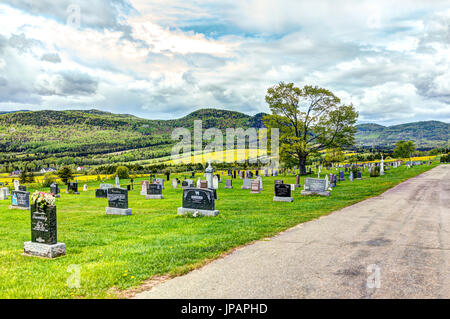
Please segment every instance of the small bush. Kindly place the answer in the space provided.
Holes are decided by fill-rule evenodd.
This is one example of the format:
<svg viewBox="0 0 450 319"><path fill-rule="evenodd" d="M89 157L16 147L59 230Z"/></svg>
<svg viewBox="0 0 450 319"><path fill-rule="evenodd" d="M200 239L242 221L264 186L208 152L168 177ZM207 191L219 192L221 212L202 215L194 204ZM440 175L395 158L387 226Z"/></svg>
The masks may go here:
<svg viewBox="0 0 450 319"><path fill-rule="evenodd" d="M55 179L53 175L51 174L53 173L46 173L44 176L44 178L42 184L43 187L50 187L50 186L54 181L55 183Z"/></svg>

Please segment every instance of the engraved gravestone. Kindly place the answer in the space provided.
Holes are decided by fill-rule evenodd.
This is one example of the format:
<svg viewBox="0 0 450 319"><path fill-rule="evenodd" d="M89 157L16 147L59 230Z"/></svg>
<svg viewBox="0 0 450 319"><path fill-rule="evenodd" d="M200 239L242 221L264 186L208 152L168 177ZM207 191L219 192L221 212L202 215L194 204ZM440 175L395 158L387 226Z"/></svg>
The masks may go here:
<svg viewBox="0 0 450 319"><path fill-rule="evenodd" d="M146 199L164 199L164 197L162 193L162 185L160 184L150 184L149 186L148 184Z"/></svg>
<svg viewBox="0 0 450 319"><path fill-rule="evenodd" d="M217 216L219 213L219 211L215 209L215 205L214 190L210 189L188 188L183 190L183 198L182 207L178 207L178 214L181 215L190 214L206 216Z"/></svg>
<svg viewBox="0 0 450 319"><path fill-rule="evenodd" d="M31 241L24 243L24 255L48 258L55 258L66 254L66 247L64 243L58 243L57 238L57 229L56 206L50 206L40 207L34 204L31 207Z"/></svg>
<svg viewBox="0 0 450 319"><path fill-rule="evenodd" d="M31 207L30 206L29 192L21 191L12 191L11 198L12 202L11 203L10 209L20 209L27 210Z"/></svg>
<svg viewBox="0 0 450 319"><path fill-rule="evenodd" d="M226 184L225 188L227 189L231 189L233 188L232 181L233 180L229 179L227 181L226 179Z"/></svg>
<svg viewBox="0 0 450 319"><path fill-rule="evenodd" d="M288 202L292 202L293 200L292 196L291 195L291 185L285 184L275 184L275 196L273 197L273 201L279 201Z"/></svg>
<svg viewBox="0 0 450 319"><path fill-rule="evenodd" d="M361 171L358 171L357 174L357 179L360 180L362 179Z"/></svg>
<svg viewBox="0 0 450 319"><path fill-rule="evenodd" d="M108 189L108 206L105 211L107 215L131 215L131 209L128 208L128 193L127 189L113 187L113 188Z"/></svg>
<svg viewBox="0 0 450 319"><path fill-rule="evenodd" d="M260 182L257 180L252 180L251 183L251 192L249 193L260 193Z"/></svg>
<svg viewBox="0 0 450 319"><path fill-rule="evenodd" d="M173 180L172 178L172 185L173 189L177 189L178 185L178 181L175 177Z"/></svg>
<svg viewBox="0 0 450 319"><path fill-rule="evenodd" d="M316 194L314 195L328 196L331 194L330 193L327 189L327 183L326 179L306 178L305 181L304 190L301 191L301 195L311 195Z"/></svg>
<svg viewBox="0 0 450 319"><path fill-rule="evenodd" d="M56 210L55 206L48 207L44 209L38 209L35 205L31 205L31 241L34 242L51 245L57 243L57 231Z"/></svg>
<svg viewBox="0 0 450 319"><path fill-rule="evenodd" d="M19 190L20 182L18 180L14 180L13 184L14 186L14 190L18 191Z"/></svg>

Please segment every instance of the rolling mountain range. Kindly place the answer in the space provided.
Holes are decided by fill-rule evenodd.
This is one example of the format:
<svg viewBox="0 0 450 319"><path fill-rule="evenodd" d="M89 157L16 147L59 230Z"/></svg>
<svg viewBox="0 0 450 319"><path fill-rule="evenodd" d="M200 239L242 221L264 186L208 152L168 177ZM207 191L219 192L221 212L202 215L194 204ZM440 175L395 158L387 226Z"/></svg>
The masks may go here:
<svg viewBox="0 0 450 319"><path fill-rule="evenodd" d="M42 164L48 162L57 164L69 162L76 163L79 158L84 158L82 162L94 165L117 161L132 161L149 158L155 158L168 155L174 142L171 138L171 132L178 127L192 128L195 120L202 120L204 129L214 127L224 130L229 127L256 128L263 127L262 117L266 114L260 113L253 116L238 112L215 109L201 109L181 118L172 120L149 120L126 114L115 114L96 110L50 111L19 111L0 114L0 164L11 163L17 160L36 161ZM356 136L357 146L391 146L399 140L413 140L419 148L442 147L449 147L450 124L437 121L427 121L397 125L388 127L375 124L360 124Z"/></svg>

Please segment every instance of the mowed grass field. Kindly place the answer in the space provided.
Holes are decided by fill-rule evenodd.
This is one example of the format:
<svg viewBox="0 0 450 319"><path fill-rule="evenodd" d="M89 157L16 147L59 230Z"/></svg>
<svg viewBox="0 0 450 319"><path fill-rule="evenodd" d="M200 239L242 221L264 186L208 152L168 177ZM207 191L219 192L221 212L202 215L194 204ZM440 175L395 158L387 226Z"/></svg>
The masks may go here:
<svg viewBox="0 0 450 319"><path fill-rule="evenodd" d="M135 182L135 186L129 195L129 206L133 212L133 216L105 216L107 200L94 198L99 182L89 182L89 191L83 192L79 183L80 195L64 194L65 188L57 201L58 241L66 243L67 255L53 260L22 256L24 242L30 240L30 211L9 210L10 200L0 202L0 298L120 298L127 289L137 287L151 277L168 274L172 276L182 274L241 245L274 235L297 224L314 219L367 198L377 195L399 183L435 167L437 163L430 165L415 166L408 170L405 166L387 171L385 176L370 178L367 171L363 173L363 180L350 182L346 173L347 181L339 183L328 198L315 196L301 196L299 188L293 193L294 203L272 202L275 179L283 179L285 183L295 183L295 176L263 177L264 190L259 194L250 194L250 190L241 190L242 180L238 179L233 180L234 189L225 189L225 180L220 183L216 208L221 211L218 217L189 218L176 215L177 209L182 203L182 189L172 189L171 182L165 182L164 200L146 200L140 193L139 179ZM80 271L80 288L70 288L67 283L74 274L70 271L74 264Z"/></svg>

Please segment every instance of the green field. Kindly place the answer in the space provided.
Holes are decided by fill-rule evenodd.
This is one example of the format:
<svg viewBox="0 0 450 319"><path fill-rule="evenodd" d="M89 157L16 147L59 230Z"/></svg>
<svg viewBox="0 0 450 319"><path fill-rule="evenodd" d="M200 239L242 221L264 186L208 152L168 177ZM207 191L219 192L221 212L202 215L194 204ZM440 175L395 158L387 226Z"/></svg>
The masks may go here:
<svg viewBox="0 0 450 319"><path fill-rule="evenodd" d="M300 190L295 190L293 203L273 202L274 179L283 179L285 183L295 183L295 176L283 176L263 178L264 189L261 194L250 194L250 190L241 190L242 180L233 180L234 190L224 189L225 181L220 184L216 206L221 211L218 217L188 218L176 215L177 207L181 206L182 192L180 188L173 190L170 182L166 182L163 200L146 200L141 196L139 183L135 182L135 189L129 194L129 206L133 211L133 216L105 216L107 199L95 199L95 190L99 183L89 183L89 192L82 192L82 185L78 185L81 195L68 195L62 190L61 198L57 199L58 223L58 241L66 244L67 256L51 260L22 256L23 243L30 240L30 215L29 211L9 210L10 200L0 202L0 298L115 298L123 296L120 292L136 287L151 277L165 274L179 275L218 257L236 247L256 240L272 236L299 223L305 222L378 194L407 179L435 167L437 163L409 168L403 167L387 171L385 176L370 179L366 170L363 175L363 180L339 183L329 198L313 196L309 197L300 196ZM74 289L68 288L67 281L71 274L68 270L69 265L79 265L81 272L81 287Z"/></svg>

